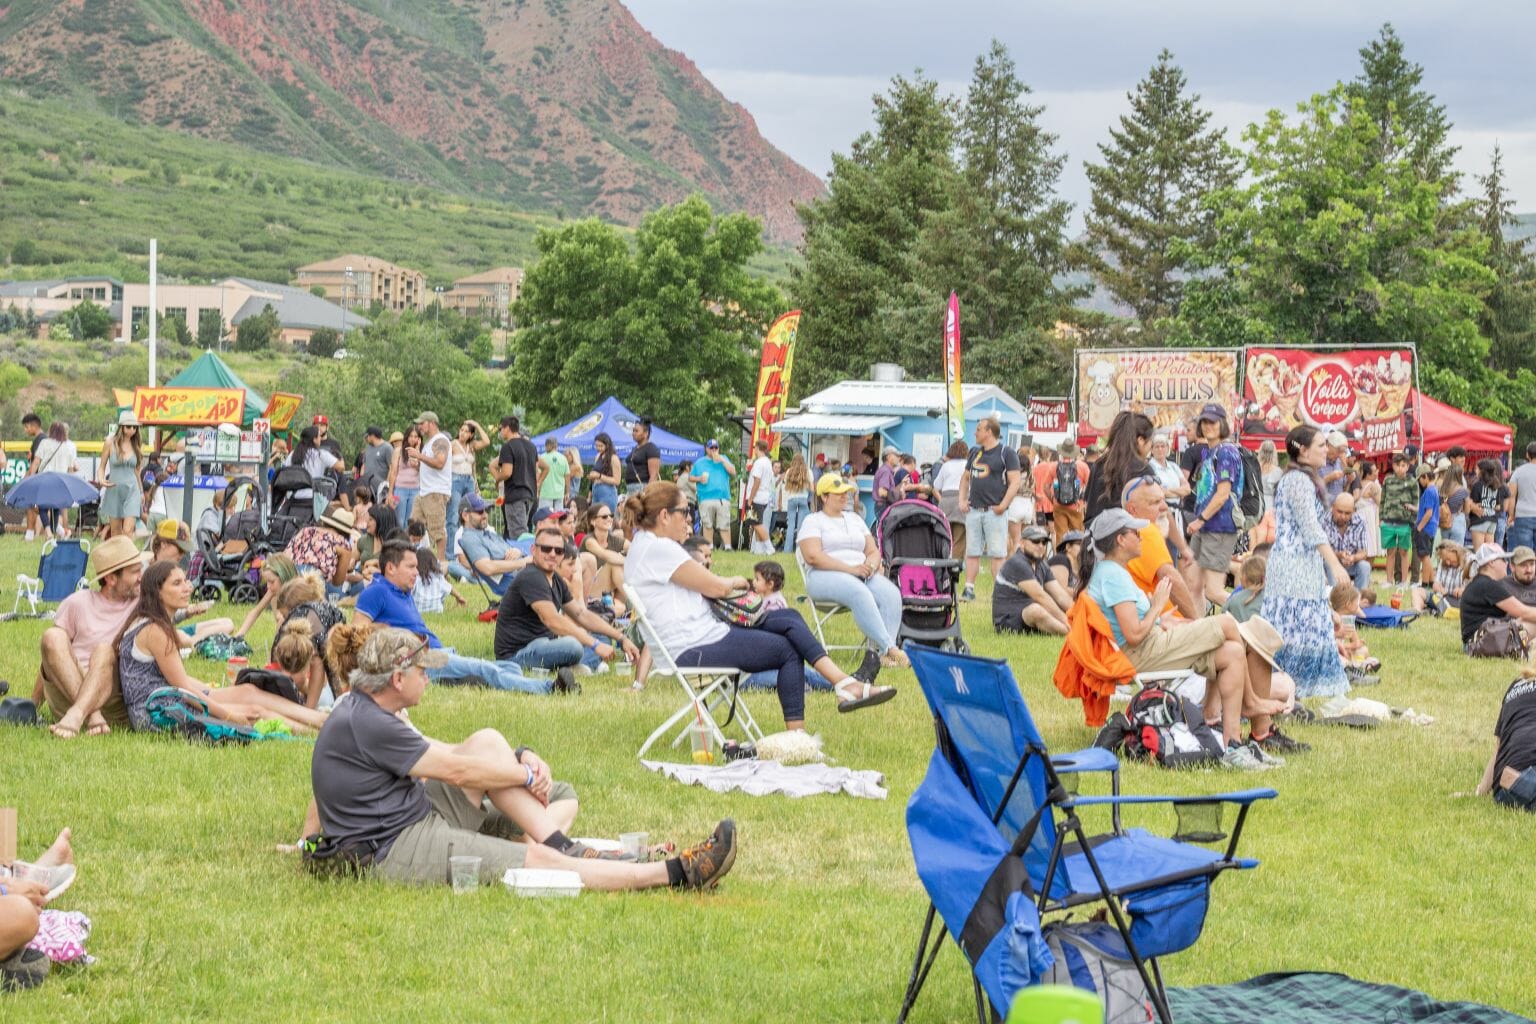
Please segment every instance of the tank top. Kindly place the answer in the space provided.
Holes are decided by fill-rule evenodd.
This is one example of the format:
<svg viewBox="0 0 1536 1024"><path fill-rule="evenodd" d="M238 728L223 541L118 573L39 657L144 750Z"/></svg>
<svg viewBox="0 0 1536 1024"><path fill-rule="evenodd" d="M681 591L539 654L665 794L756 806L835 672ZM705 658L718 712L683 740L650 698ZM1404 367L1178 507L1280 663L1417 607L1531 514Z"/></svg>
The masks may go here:
<svg viewBox="0 0 1536 1024"><path fill-rule="evenodd" d="M451 463L452 473L456 476L474 476L474 453L455 439L452 443L452 456Z"/></svg>
<svg viewBox="0 0 1536 1024"><path fill-rule="evenodd" d="M151 620L141 617L133 622L121 638L118 666L119 679L124 703L133 729L137 731L148 731L152 729L147 710L147 701L154 691L170 685L153 657L136 649L137 638Z"/></svg>

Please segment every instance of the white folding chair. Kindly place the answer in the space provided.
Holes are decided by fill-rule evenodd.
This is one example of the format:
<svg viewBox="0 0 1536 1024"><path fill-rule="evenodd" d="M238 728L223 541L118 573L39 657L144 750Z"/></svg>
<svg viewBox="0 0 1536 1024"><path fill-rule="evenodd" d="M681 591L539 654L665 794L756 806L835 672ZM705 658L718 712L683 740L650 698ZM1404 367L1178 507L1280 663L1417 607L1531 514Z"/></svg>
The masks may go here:
<svg viewBox="0 0 1536 1024"><path fill-rule="evenodd" d="M20 603L25 600L29 605L30 613L34 616L38 615L37 606L38 602L41 598L41 580L19 572L16 577L17 593L12 613L13 618L19 613Z"/></svg>
<svg viewBox="0 0 1536 1024"><path fill-rule="evenodd" d="M806 586L808 571L798 546L795 550L795 562L800 573L803 594L796 600L808 606L811 612L810 618L812 629L822 646L835 661L839 652L856 652L861 659L867 648L865 643L849 644L833 644L828 641L824 628L836 615L849 613L847 606L829 601L819 601L811 597Z"/></svg>
<svg viewBox="0 0 1536 1024"><path fill-rule="evenodd" d="M652 657L652 676L662 675L675 680L687 696L687 701L648 736L637 756L643 759L650 748L670 730L681 725L671 745L677 748L687 736L690 726L699 720L711 731L716 749L722 748L727 738L715 716L718 708L727 707L733 710L726 723L737 722L748 743L756 743L764 736L739 692L743 670L732 667L679 667L657 635L634 588L626 582L622 589L634 622Z"/></svg>

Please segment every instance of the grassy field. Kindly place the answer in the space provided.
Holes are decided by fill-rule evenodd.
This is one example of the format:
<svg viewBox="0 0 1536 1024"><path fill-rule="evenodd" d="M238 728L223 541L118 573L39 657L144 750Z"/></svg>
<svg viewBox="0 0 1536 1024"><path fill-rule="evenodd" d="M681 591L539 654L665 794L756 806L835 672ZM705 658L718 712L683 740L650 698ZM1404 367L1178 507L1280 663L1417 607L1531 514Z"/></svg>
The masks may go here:
<svg viewBox="0 0 1536 1024"><path fill-rule="evenodd" d="M582 794L578 834L611 836L632 828L690 843L726 814L738 819L743 845L733 873L715 894L648 893L540 903L490 888L472 896L310 880L272 844L294 839L308 791L308 747L300 742L215 751L137 734L65 743L33 730L0 733L0 803L18 805L24 855L73 825L82 877L60 905L92 915L94 968L64 972L33 993L2 998L5 1021L148 1020L340 1021L402 1015L421 1021L785 1021L877 1021L895 1016L925 902L912 868L902 820L932 746L925 705L909 672L887 674L903 693L885 708L840 717L826 695L811 698L808 721L840 763L885 773L889 800L749 798L682 787L640 769L633 752L675 701L659 687L638 695L599 677L575 700L457 691L432 691L413 718L427 734L453 740L488 724L541 752ZM1436 716L1432 727L1392 726L1369 732L1299 727L1293 731L1317 749L1260 779L1217 772L1177 774L1131 765L1124 781L1131 792L1213 792L1263 782L1282 794L1252 813L1243 848L1264 866L1220 881L1202 941L1164 964L1171 985L1230 982L1275 970L1330 970L1536 1014L1536 977L1528 970L1528 906L1515 871L1536 840L1536 820L1451 793L1472 788L1488 756L1498 700L1513 673L1505 664L1470 664L1459 654L1454 624L1431 620L1375 639L1387 682L1367 695ZM989 627L986 578L963 619L977 652L1008 658L1051 746L1064 751L1090 742L1091 733L1048 681L1058 645L1044 638L996 638ZM925 1022L974 1020L960 954L945 950L913 1019ZM0 623L0 673L19 692L30 690L42 622ZM492 627L474 622L479 597L434 624L444 639L471 653L488 654ZM13 536L0 539L0 581L35 567L36 550ZM1157 809L1128 819L1167 834L1172 816ZM760 722L778 722L776 702L767 694L750 698ZM728 572L749 570L749 557L719 558ZM214 666L194 661L193 672L212 679ZM256 634L263 652L271 621Z"/></svg>

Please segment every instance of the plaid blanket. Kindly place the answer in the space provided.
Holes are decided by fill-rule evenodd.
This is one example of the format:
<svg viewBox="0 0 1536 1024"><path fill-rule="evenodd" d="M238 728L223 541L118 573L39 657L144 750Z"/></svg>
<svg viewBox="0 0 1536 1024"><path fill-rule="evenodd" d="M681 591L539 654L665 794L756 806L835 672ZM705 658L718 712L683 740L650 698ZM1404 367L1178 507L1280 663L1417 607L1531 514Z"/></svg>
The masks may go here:
<svg viewBox="0 0 1536 1024"><path fill-rule="evenodd" d="M1369 983L1332 973L1271 973L1238 984L1169 989L1171 1008L1178 1024L1248 1024L1257 1019L1278 1024L1405 1024L1422 1021L1431 1024L1530 1024L1528 1018L1477 1003L1437 1001L1423 993L1394 986Z"/></svg>

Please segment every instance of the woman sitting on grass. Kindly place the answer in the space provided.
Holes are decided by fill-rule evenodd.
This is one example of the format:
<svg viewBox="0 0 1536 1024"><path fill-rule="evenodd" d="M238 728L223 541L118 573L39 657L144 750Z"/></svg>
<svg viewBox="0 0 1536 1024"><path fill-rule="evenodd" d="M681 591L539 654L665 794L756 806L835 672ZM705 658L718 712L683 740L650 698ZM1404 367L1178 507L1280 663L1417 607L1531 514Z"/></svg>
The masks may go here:
<svg viewBox="0 0 1536 1024"><path fill-rule="evenodd" d="M1462 593L1467 584L1466 563L1466 549L1451 541L1443 541L1438 548L1438 565L1434 575L1428 585L1414 587L1411 593L1413 609L1418 612L1428 611L1436 615L1442 615L1448 608L1459 607Z"/></svg>
<svg viewBox="0 0 1536 1024"><path fill-rule="evenodd" d="M332 630L346 622L342 609L325 599L325 585L316 573L307 573L284 585L278 595L276 611L280 621L273 643L273 660L277 660L277 645L299 622L305 625L305 635L310 641L316 656L309 665L307 678L303 682L296 681L299 691L304 694L306 707L314 708L327 681L324 666L327 638ZM333 695L339 695L334 675L331 679Z"/></svg>
<svg viewBox="0 0 1536 1024"><path fill-rule="evenodd" d="M277 718L296 731L316 730L325 722L324 714L245 684L214 690L189 675L181 656L174 619L176 612L187 607L192 589L184 571L174 563L164 562L151 565L142 578L138 604L116 643L117 663L123 698L132 727L137 731L153 731L146 703L155 690L171 686L206 702L210 716L238 725L248 725L264 718Z"/></svg>

